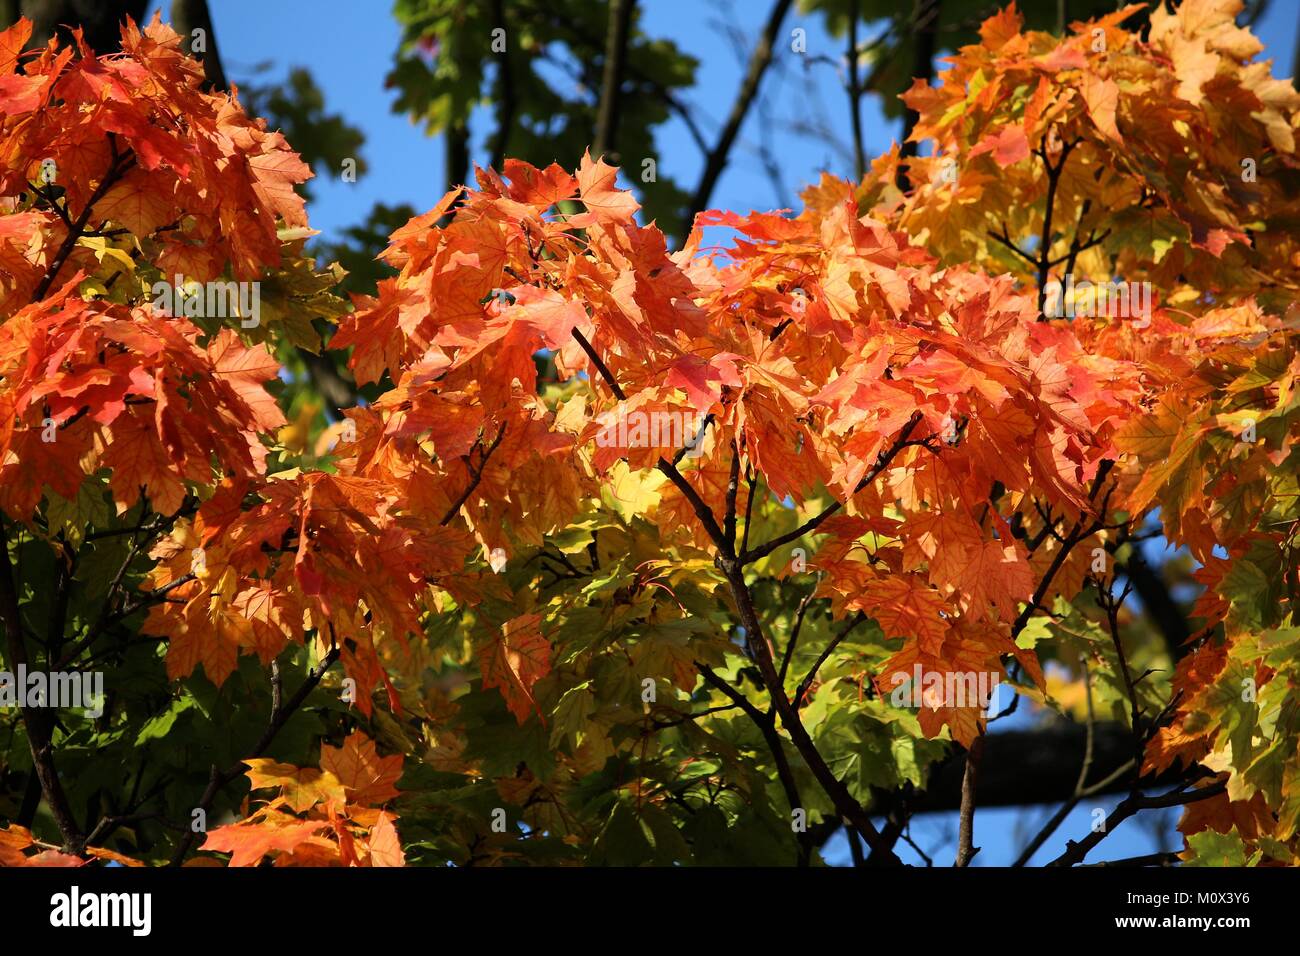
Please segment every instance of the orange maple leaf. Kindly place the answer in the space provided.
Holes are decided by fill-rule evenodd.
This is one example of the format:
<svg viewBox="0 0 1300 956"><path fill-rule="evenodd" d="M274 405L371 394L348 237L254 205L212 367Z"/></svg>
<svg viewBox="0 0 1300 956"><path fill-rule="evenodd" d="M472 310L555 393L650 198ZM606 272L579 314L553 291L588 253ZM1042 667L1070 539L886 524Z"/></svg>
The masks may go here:
<svg viewBox="0 0 1300 956"><path fill-rule="evenodd" d="M395 784L402 772L403 759L400 754L387 757L380 756L373 741L359 730L346 737L342 747L322 746L320 761L322 769L332 774L346 789L348 802L370 806L382 805L399 795Z"/></svg>
<svg viewBox="0 0 1300 956"><path fill-rule="evenodd" d="M498 634L479 651L479 662L485 688L499 688L509 708L521 725L525 722L531 710L536 709L540 717L541 711L531 692L537 681L550 672L551 646L540 631L541 616L534 614L525 614L507 621Z"/></svg>

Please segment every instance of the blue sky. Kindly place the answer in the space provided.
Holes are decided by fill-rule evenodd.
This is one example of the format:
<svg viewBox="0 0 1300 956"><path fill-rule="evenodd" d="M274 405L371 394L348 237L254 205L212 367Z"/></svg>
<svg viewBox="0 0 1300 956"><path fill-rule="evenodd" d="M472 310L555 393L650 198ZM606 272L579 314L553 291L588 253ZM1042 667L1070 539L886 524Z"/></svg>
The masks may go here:
<svg viewBox="0 0 1300 956"><path fill-rule="evenodd" d="M312 224L328 237L365 219L374 203L408 203L421 212L439 199L444 181L441 144L406 117L391 112L393 94L384 84L399 42L399 29L385 2L345 0L213 0L214 27L226 72L235 82L271 82L295 66L308 66L325 96L327 108L364 131L369 172L353 184L321 176L310 212ZM817 18L795 14L786 23L786 35L797 26L807 30L807 57L799 57L782 44L770 75L772 108L768 118L751 112L730 163L713 196L713 206L739 210L780 208L781 201L757 159L755 146L765 136L783 171L788 201L795 201L799 188L818 179L823 170L851 174L845 93L835 65L816 60L821 55L839 63L844 43L824 33ZM711 136L729 110L745 65L717 27L725 19L756 37L767 14L769 3L749 0L641 0L643 30L669 38L700 61L696 88L687 98ZM975 865L1007 865L1055 808L983 809L977 815L975 844L983 846ZM1095 853L1097 859L1120 858L1179 846L1169 811L1144 824L1152 815L1131 819ZM1274 0L1256 28L1278 77L1290 75L1300 0ZM702 167L702 157L680 120L673 120L660 133L659 171L692 185ZM951 863L956 831L954 813L916 818L911 837L942 866ZM886 121L877 99L866 97L862 105L867 158L882 153L899 134L900 123ZM1060 852L1066 838L1087 834L1094 805L1111 810L1120 795L1080 805L1035 860L1040 862ZM823 122L838 132L838 145L807 134L803 126ZM832 861L846 863L849 852L841 834L827 849ZM482 130L478 130L472 159L485 163ZM1033 719L1027 710L1005 723L1020 726ZM920 858L900 844L903 858L919 864ZM561 164L575 167L579 157L567 157ZM262 63L272 64L267 72L255 72Z"/></svg>

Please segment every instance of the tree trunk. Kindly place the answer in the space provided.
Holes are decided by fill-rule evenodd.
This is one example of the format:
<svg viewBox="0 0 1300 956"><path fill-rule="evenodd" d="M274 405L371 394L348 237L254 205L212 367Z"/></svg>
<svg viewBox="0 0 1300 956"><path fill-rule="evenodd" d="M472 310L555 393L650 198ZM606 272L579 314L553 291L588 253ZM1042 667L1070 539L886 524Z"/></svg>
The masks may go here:
<svg viewBox="0 0 1300 956"><path fill-rule="evenodd" d="M621 165L621 157L617 148L617 134L625 56L635 0L612 0L609 17L609 24L603 71L601 96L592 148L594 159L608 154L610 165Z"/></svg>
<svg viewBox="0 0 1300 956"><path fill-rule="evenodd" d="M208 89L225 90L228 86L215 40L215 35L207 0L172 0L172 27L183 37L183 49L203 62ZM196 31L202 31L202 50L196 50Z"/></svg>
<svg viewBox="0 0 1300 956"><path fill-rule="evenodd" d="M934 57L936 52L941 0L915 0L914 14L912 22L914 50L914 76L929 85L934 75ZM904 157L917 156L919 144L909 139L919 115L909 109L905 111L900 154Z"/></svg>

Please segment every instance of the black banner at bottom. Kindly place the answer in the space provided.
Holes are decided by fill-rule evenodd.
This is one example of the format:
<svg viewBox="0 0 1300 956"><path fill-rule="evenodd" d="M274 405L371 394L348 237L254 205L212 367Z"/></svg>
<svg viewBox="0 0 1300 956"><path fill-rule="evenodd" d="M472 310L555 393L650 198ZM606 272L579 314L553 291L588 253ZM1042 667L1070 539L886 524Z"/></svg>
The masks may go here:
<svg viewBox="0 0 1300 956"><path fill-rule="evenodd" d="M975 869L836 870L682 869L449 869L363 870L291 869L0 869L4 932L12 943L41 938L72 943L100 941L118 946L149 940L220 947L272 946L277 952L309 945L415 937L446 944L460 938L488 944L503 931L558 948L585 948L596 933L610 941L652 941L646 934L666 934L662 942L726 938L727 944L845 932L920 946L942 941L1014 940L1039 931L1053 932L1057 939L1197 933L1218 943L1261 930L1276 934L1294 926L1300 876L1295 869L1090 868L1057 870ZM726 936L690 937L692 929Z"/></svg>

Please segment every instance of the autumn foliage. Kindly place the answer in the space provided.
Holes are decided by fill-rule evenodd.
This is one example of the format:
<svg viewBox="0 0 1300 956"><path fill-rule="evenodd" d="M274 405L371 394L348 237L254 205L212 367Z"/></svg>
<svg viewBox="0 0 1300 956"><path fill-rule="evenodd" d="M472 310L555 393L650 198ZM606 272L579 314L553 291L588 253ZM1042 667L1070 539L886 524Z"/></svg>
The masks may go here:
<svg viewBox="0 0 1300 956"><path fill-rule="evenodd" d="M126 29L120 56L57 48L22 57L26 24L0 36L0 493L8 560L0 569L6 665L105 671L110 700L97 720L26 709L22 739L57 830L0 829L0 863L227 861L230 865L808 862L813 849L789 819L848 820L879 859L894 860L898 834L872 824L874 791L918 791L946 754L977 753L990 718L975 702L936 696L898 707L894 674L1000 675L1027 709L1122 722L1134 737L1132 813L1158 776L1184 814L1185 861L1294 864L1300 851L1300 716L1297 712L1300 359L1296 313L1300 95L1272 75L1227 0L1154 10L1147 32L1125 28L1134 6L1056 36L1023 31L1014 6L989 19L939 78L905 94L933 156L882 155L860 184L828 176L805 192L799 214L707 212L675 252L600 158L541 169L509 159L393 233L382 257L398 274L344 305L305 254L304 163L232 96L210 93L166 25ZM314 319L379 399L345 411L319 460L282 440L277 347L315 344ZM1188 642L1170 647L1127 604L1122 565L1154 530L1190 554L1199 591ZM178 275L187 282L260 281L277 304L260 325L160 313L150 290ZM1047 315L1046 287L1065 278L1151 284L1151 314ZM696 425L681 445L618 425L657 417ZM1079 863L1101 838L1091 834L1057 862ZM188 826L195 807L213 818L205 835Z"/></svg>

